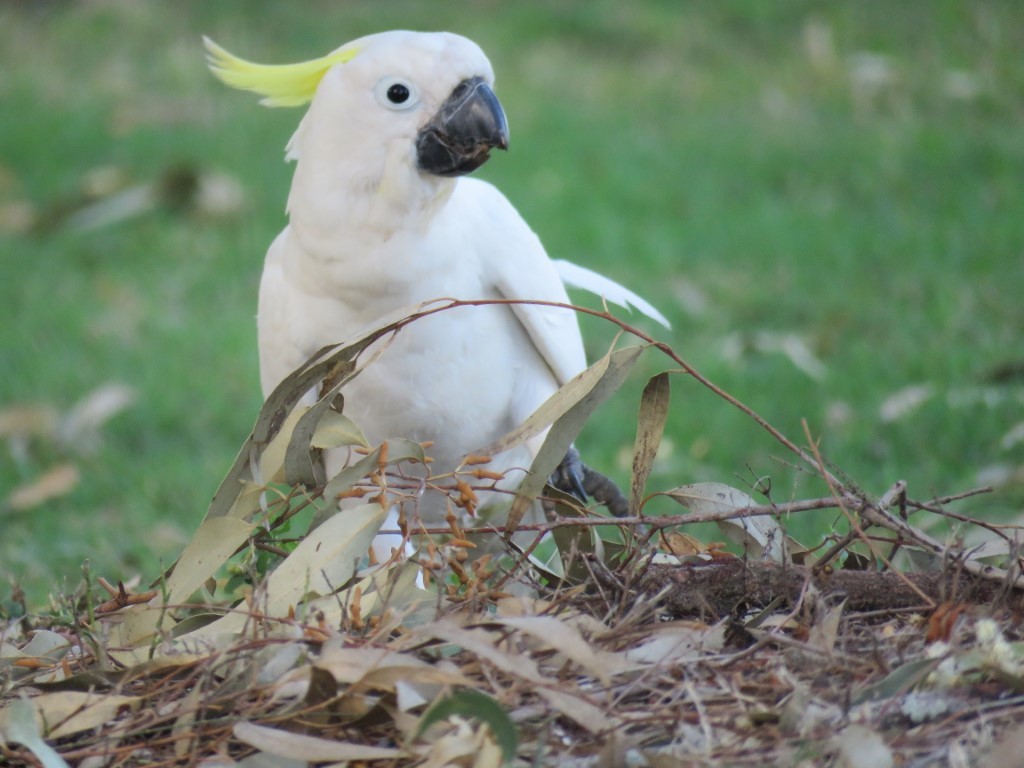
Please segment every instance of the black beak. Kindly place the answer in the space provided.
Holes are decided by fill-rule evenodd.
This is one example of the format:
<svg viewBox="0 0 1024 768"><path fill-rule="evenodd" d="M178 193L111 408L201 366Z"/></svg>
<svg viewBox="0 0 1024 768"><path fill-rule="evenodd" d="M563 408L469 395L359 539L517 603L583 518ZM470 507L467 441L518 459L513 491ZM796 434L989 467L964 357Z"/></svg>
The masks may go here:
<svg viewBox="0 0 1024 768"><path fill-rule="evenodd" d="M433 118L419 132L416 143L418 167L423 171L440 176L458 176L474 171L486 162L493 147L507 150L509 141L508 125L500 104L492 89L479 77L461 81Z"/></svg>

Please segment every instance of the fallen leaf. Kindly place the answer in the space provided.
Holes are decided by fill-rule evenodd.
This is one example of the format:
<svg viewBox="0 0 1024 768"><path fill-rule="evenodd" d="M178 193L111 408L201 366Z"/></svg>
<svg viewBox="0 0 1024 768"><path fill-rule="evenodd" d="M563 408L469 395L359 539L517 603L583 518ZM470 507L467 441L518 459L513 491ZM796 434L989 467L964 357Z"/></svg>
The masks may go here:
<svg viewBox="0 0 1024 768"><path fill-rule="evenodd" d="M529 616L517 618L513 617L496 619L497 623L514 628L533 636L571 660L606 684L610 676L626 670L621 656L593 649L577 629L566 622L550 616Z"/></svg>
<svg viewBox="0 0 1024 768"><path fill-rule="evenodd" d="M883 423L891 423L900 421L934 396L935 390L931 384L918 384L905 387L888 396L879 407L879 417Z"/></svg>
<svg viewBox="0 0 1024 768"><path fill-rule="evenodd" d="M670 381L668 372L662 372L649 380L642 394L637 421L637 426L632 463L632 473L629 508L629 514L634 516L639 514L644 489L652 469L662 437L669 410L670 400Z"/></svg>
<svg viewBox="0 0 1024 768"><path fill-rule="evenodd" d="M24 234L29 232L36 223L36 211L30 202L26 200L12 200L0 203L0 232L8 234Z"/></svg>
<svg viewBox="0 0 1024 768"><path fill-rule="evenodd" d="M479 658L487 661L499 669L509 674L541 685L544 681L533 659L515 653L506 653L495 646L499 638L491 633L477 629L467 629L447 620L441 620L424 626L415 628L412 633L419 636L432 637L452 643L474 654Z"/></svg>
<svg viewBox="0 0 1024 768"><path fill-rule="evenodd" d="M620 726L621 720L610 713L600 708L580 697L564 691L550 688L538 688L537 693L553 707L591 733L595 735Z"/></svg>
<svg viewBox="0 0 1024 768"><path fill-rule="evenodd" d="M477 690L467 689L458 691L435 702L422 716L412 738L417 738L431 725L454 716L479 719L486 724L500 747L506 763L512 762L515 758L518 745L518 736L515 726L503 708L491 697Z"/></svg>
<svg viewBox="0 0 1024 768"><path fill-rule="evenodd" d="M241 721L235 724L233 731L237 739L266 753L284 758L304 760L312 762L333 761L357 761L392 760L408 756L403 750L399 749L356 744L300 734Z"/></svg>
<svg viewBox="0 0 1024 768"><path fill-rule="evenodd" d="M80 474L77 466L71 463L64 463L52 468L30 483L15 488L9 495L7 499L7 504L12 510L23 511L37 507L52 499L67 495L76 487L80 479Z"/></svg>
<svg viewBox="0 0 1024 768"><path fill-rule="evenodd" d="M9 407L0 411L0 436L5 438L14 437L45 436L51 435L56 428L59 418L58 410L52 406L44 404L26 404Z"/></svg>
<svg viewBox="0 0 1024 768"><path fill-rule="evenodd" d="M824 616L820 617L810 629L807 640L807 645L830 654L833 650L839 633L840 623L845 605L845 600L840 603L828 609Z"/></svg>
<svg viewBox="0 0 1024 768"><path fill-rule="evenodd" d="M138 398L134 388L119 382L106 382L83 396L62 419L57 429L57 437L65 445L79 452L92 449L98 443L100 430L106 422L134 404Z"/></svg>
<svg viewBox="0 0 1024 768"><path fill-rule="evenodd" d="M716 521L723 534L735 544L742 546L745 552L754 557L762 557L781 563L789 562L784 531L773 516L765 514ZM691 512L698 514L727 514L731 512L758 506L756 501L744 492L722 483L706 482L677 487L664 493Z"/></svg>
<svg viewBox="0 0 1024 768"><path fill-rule="evenodd" d="M891 751L878 733L863 726L854 724L846 727L838 734L832 738L832 743L839 751L839 765L845 768L891 768L894 764L894 759Z"/></svg>
<svg viewBox="0 0 1024 768"><path fill-rule="evenodd" d="M70 768L67 764L52 747L43 740L33 706L28 699L20 699L0 711L0 744L7 741L21 744L34 754L44 768Z"/></svg>
<svg viewBox="0 0 1024 768"><path fill-rule="evenodd" d="M698 539L688 534L671 531L662 531L655 541L660 548L677 557L683 557L703 554L707 547Z"/></svg>
<svg viewBox="0 0 1024 768"><path fill-rule="evenodd" d="M134 707L140 701L139 697L105 693L70 691L60 691L21 700L29 705L29 714L37 724L37 730L46 727L46 738L57 739L100 726L115 720L124 707ZM19 727L20 720L26 714L12 707L0 710L0 733L10 734L11 727Z"/></svg>

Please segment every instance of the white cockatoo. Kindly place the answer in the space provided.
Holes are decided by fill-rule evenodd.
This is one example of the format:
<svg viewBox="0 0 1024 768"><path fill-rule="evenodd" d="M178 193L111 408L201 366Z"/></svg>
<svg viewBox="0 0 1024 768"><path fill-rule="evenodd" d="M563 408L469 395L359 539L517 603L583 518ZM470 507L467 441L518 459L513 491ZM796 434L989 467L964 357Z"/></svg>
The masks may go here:
<svg viewBox="0 0 1024 768"><path fill-rule="evenodd" d="M492 66L478 45L456 34L392 31L356 39L320 59L289 65L259 65L238 58L206 39L212 71L229 86L261 93L266 106L310 105L286 151L296 167L287 206L289 223L269 248L259 291L258 328L260 369L264 396L317 350L371 328L404 307L439 298L569 301L562 280L590 289L617 303L629 302L664 323L658 311L624 288L584 268L549 259L540 241L502 193L488 183L464 176L484 164L492 148L506 149L510 138L506 118L495 93ZM431 474L452 471L466 455L508 433L587 364L575 313L532 304L464 306L427 317L405 327L373 363L344 387L345 410L373 444L394 436L433 442ZM493 458L491 470L509 473L509 485L517 484L540 444L541 437ZM429 523L443 517L447 506L440 495L435 501L424 495L417 511Z"/></svg>

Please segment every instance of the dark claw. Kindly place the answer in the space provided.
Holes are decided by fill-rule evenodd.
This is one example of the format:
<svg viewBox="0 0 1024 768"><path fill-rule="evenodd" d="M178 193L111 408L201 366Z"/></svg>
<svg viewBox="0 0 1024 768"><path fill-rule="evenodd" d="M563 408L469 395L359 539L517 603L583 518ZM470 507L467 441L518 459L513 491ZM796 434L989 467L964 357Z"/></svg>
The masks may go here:
<svg viewBox="0 0 1024 768"><path fill-rule="evenodd" d="M584 484L584 476L587 469L582 462L579 452L575 447L570 447L566 455L549 480L550 484L557 489L572 495L582 502L586 502L588 497Z"/></svg>
<svg viewBox="0 0 1024 768"><path fill-rule="evenodd" d="M607 508L611 514L617 517L625 517L629 511L629 502L612 480L584 465L578 451L571 446L568 452L549 480L550 484L557 489L570 494L583 502L590 498Z"/></svg>

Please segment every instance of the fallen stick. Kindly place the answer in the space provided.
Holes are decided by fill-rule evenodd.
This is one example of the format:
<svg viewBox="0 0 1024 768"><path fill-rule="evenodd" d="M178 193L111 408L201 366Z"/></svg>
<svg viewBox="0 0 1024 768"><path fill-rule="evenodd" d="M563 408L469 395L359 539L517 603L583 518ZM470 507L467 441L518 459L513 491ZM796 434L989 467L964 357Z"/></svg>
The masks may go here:
<svg viewBox="0 0 1024 768"><path fill-rule="evenodd" d="M846 599L846 609L852 611L872 611L917 608L928 610L942 603L970 604L1024 611L1024 593L984 577L967 572L954 563L942 572L887 572L828 569L816 572L813 568L737 558L721 558L712 561L674 565L650 564L630 588L650 596L658 595L664 611L675 618L695 615L720 617L751 608L762 608L779 599L794 605L809 586L827 601ZM922 592L934 605L922 602Z"/></svg>

